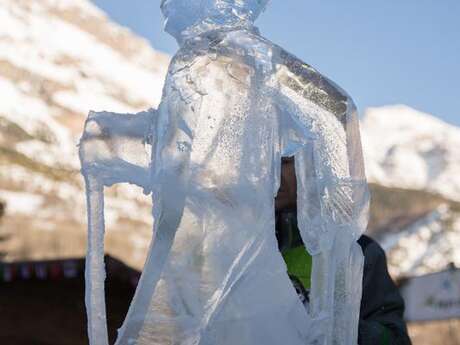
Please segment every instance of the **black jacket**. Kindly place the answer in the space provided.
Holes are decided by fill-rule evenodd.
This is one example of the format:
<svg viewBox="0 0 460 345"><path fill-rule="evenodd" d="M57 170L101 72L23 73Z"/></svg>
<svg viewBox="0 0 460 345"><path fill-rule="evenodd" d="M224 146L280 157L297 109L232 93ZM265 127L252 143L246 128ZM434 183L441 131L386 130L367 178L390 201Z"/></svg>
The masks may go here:
<svg viewBox="0 0 460 345"><path fill-rule="evenodd" d="M397 288L388 273L385 253L381 247L373 240L366 236L362 236L358 242L362 248L365 259L363 277L363 293L360 312L359 333L358 345L410 345L411 343L403 317L404 309L404 302Z"/></svg>
<svg viewBox="0 0 460 345"><path fill-rule="evenodd" d="M398 290L388 272L385 253L378 243L364 235L358 241L364 255L363 290L360 312L359 332L358 345L410 345L411 343L403 317L404 309L404 302ZM303 244L297 224L297 216L295 211L286 211L276 214L276 235L280 252L287 248L294 248ZM302 288L300 283L293 281L298 293L308 301L308 291Z"/></svg>

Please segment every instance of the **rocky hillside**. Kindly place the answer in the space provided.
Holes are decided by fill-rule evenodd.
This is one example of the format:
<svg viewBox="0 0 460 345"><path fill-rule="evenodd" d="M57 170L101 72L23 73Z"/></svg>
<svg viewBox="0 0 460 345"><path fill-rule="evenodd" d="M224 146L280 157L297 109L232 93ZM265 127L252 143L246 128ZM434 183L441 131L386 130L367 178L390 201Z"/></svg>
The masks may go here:
<svg viewBox="0 0 460 345"><path fill-rule="evenodd" d="M443 195L450 199L460 201L460 128L448 124L432 116L402 105L368 109L362 122L363 144L366 155L366 167L368 176L371 181L382 185L409 189L424 190Z"/></svg>
<svg viewBox="0 0 460 345"><path fill-rule="evenodd" d="M410 276L423 274L442 270L452 263L460 268L460 203L434 193L422 190L413 190L391 187L386 187L376 184L371 184L372 197L370 221L367 234L377 239L387 252L390 271L394 277Z"/></svg>
<svg viewBox="0 0 460 345"><path fill-rule="evenodd" d="M83 194L83 184L78 172L79 166L76 146L88 110L109 110L117 112L134 112L154 106L159 102L164 77L169 60L167 56L152 49L146 41L110 21L108 17L87 0L1 0L0 5L0 142L0 199L6 203L5 215L0 226L0 236L7 236L9 240L3 241L0 250L7 251L7 260L80 256L85 254L85 204ZM134 265L140 266L151 231L148 202L129 187L113 189L107 204L108 228L107 249ZM117 193L122 198L114 198Z"/></svg>
<svg viewBox="0 0 460 345"><path fill-rule="evenodd" d="M460 267L460 163L460 128L447 124L432 116L402 105L368 109L361 124L367 173L372 189L372 199L371 216L368 233L377 238L387 251L390 269L394 276L417 275L441 270L451 263Z"/></svg>

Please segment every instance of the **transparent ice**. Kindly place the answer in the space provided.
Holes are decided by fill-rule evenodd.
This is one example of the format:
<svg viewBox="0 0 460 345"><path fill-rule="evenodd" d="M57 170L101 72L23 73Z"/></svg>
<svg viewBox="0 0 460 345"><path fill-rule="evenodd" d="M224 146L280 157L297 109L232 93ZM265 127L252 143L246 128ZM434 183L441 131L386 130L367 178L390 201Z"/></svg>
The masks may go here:
<svg viewBox="0 0 460 345"><path fill-rule="evenodd" d="M161 345L312 345L335 344L356 345L360 302L363 255L356 241L365 229L368 211L368 191L365 178L356 108L346 93L311 67L260 35L253 23L269 0L163 0L161 6L166 19L166 30L176 38L180 46L170 65L159 108L136 114L90 113L80 145L80 156L87 189L89 226L86 274L86 299L90 345L108 345L104 291L104 187L119 183L130 183L140 186L153 197L154 235L141 278L116 344ZM311 301L308 310L301 303L287 275L285 264L278 250L274 227L274 199L280 183L280 168L282 156L295 156L298 191L298 219L301 235L308 251L313 257Z"/></svg>

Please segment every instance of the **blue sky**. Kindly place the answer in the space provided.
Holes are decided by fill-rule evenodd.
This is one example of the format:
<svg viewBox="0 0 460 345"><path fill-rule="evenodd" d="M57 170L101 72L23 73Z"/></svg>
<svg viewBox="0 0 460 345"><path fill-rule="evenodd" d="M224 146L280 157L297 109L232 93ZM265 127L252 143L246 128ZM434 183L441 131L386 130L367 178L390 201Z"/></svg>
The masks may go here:
<svg viewBox="0 0 460 345"><path fill-rule="evenodd" d="M392 104L406 104L419 110L435 115L450 123L460 126L460 0L321 0L273 0L257 23L263 35L295 54L346 89L352 96L362 112L366 107ZM163 19L159 10L159 0L93 0L96 4L104 10L115 20L150 40L155 48L171 54L178 48L175 41L163 31Z"/></svg>

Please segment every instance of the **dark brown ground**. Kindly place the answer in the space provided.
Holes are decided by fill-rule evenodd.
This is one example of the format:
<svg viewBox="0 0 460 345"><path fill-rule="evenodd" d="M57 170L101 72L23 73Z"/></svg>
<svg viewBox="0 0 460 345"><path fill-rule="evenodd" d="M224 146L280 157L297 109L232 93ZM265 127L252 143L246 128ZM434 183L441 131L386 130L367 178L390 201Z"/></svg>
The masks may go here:
<svg viewBox="0 0 460 345"><path fill-rule="evenodd" d="M84 302L84 285L83 276L79 278L55 281L44 281L32 280L9 283L0 283L0 345L88 345L86 330L86 316ZM447 321L413 324L409 326L411 337L414 345L460 345L460 320ZM107 279L107 308L110 344L115 343L116 331L121 325L126 313L134 291L133 287L126 281L117 278Z"/></svg>
<svg viewBox="0 0 460 345"><path fill-rule="evenodd" d="M55 281L44 281L32 280L9 283L0 283L0 345L79 345L88 344L86 332L86 318L84 300L84 285L83 276L79 278ZM109 334L111 345L115 341L116 329L120 327L124 318L134 291L129 283L116 279L106 281L107 307Z"/></svg>

